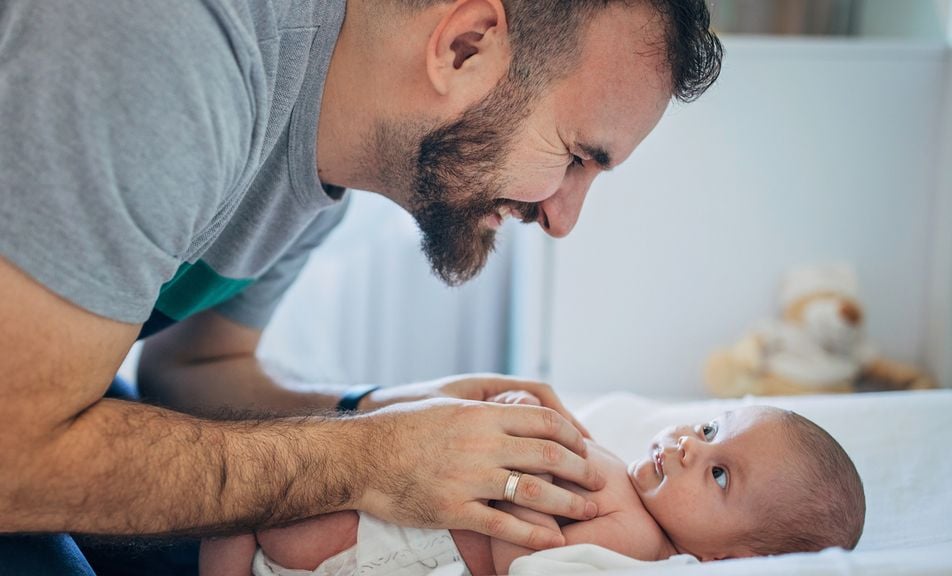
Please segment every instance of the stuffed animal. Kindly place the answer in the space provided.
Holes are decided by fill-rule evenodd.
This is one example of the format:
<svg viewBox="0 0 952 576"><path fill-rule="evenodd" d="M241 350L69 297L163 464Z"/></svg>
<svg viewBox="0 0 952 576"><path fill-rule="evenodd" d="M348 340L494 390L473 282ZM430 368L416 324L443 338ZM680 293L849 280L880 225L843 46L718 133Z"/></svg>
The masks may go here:
<svg viewBox="0 0 952 576"><path fill-rule="evenodd" d="M813 266L793 269L785 276L781 291L782 318L760 323L732 347L713 353L705 365L705 380L709 390L717 396L764 395L785 395L882 390L903 390L935 387L934 381L914 367L880 357L865 336L863 308L857 297L857 281L852 270L845 266Z"/></svg>

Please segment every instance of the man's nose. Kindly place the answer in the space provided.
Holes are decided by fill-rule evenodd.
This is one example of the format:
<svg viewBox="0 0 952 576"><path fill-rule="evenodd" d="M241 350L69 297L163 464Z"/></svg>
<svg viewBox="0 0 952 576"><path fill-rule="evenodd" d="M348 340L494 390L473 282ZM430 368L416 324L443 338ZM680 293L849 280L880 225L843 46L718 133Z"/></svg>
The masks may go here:
<svg viewBox="0 0 952 576"><path fill-rule="evenodd" d="M556 238L561 238L569 234L576 224L586 197L595 175L581 175L567 177L562 186L555 194L541 202L542 218L541 225L548 234Z"/></svg>

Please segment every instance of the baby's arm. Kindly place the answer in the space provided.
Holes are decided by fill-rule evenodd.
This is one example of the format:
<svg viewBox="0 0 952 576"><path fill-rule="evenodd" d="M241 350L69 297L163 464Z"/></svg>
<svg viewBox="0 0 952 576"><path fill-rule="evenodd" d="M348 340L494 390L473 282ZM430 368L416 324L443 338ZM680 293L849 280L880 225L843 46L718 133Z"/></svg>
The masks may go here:
<svg viewBox="0 0 952 576"><path fill-rule="evenodd" d="M562 530L567 545L582 544L594 544L632 558L648 561L665 559L676 553L652 519L626 511L616 511L590 520L577 522L564 526Z"/></svg>
<svg viewBox="0 0 952 576"><path fill-rule="evenodd" d="M517 558L536 552L536 550L517 545L494 538L491 538L490 544L496 574L508 574L510 564ZM556 531L561 531L555 518L551 515L539 512L513 504L502 502L498 502L495 507L520 519Z"/></svg>

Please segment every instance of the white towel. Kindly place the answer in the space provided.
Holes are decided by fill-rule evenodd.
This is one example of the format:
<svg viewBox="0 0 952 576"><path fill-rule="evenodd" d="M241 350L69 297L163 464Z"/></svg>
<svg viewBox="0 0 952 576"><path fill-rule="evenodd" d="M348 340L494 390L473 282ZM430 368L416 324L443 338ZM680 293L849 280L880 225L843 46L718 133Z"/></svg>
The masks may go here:
<svg viewBox="0 0 952 576"><path fill-rule="evenodd" d="M689 555L677 555L661 561L645 561L637 560L599 546L590 544L577 544L538 552L516 559L510 566L510 576L545 576L563 574L574 574L624 569L631 571L640 567L655 567L661 565L685 565L698 563L697 559Z"/></svg>

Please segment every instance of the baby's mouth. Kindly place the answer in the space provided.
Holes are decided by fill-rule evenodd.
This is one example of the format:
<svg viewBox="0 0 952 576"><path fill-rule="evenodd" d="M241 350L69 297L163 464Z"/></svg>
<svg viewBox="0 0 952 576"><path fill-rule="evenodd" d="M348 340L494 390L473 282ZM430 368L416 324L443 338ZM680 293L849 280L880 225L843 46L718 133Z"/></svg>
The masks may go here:
<svg viewBox="0 0 952 576"><path fill-rule="evenodd" d="M663 465L664 463L664 456L663 451L660 447L656 447L653 452L653 459L655 467L656 472L661 480L665 477Z"/></svg>

